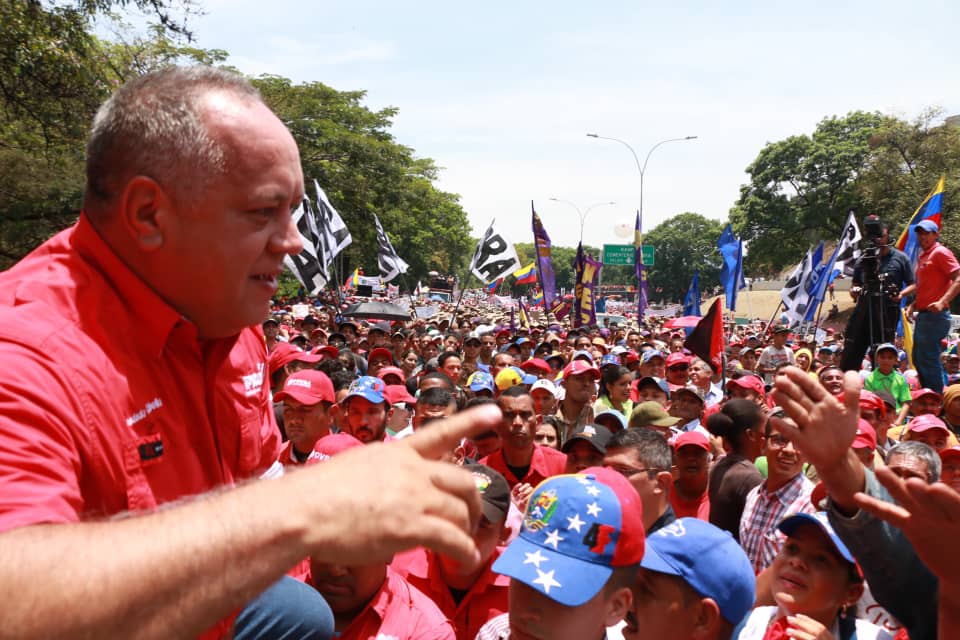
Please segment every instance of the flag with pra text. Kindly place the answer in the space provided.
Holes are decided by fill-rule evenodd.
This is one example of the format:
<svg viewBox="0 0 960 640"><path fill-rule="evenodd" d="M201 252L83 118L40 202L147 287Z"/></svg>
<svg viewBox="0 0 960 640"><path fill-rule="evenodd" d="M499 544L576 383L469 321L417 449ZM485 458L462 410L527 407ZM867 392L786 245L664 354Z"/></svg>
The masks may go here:
<svg viewBox="0 0 960 640"><path fill-rule="evenodd" d="M376 230L378 250L378 264L382 281L388 282L400 274L406 273L409 267L409 265L399 257L381 224L376 214L373 215Z"/></svg>
<svg viewBox="0 0 960 640"><path fill-rule="evenodd" d="M646 309L648 305L648 288L647 277L642 259L642 221L638 210L636 216L634 238L635 277L637 281L637 316L638 322L642 321Z"/></svg>
<svg viewBox="0 0 960 640"><path fill-rule="evenodd" d="M482 282L490 282L510 274L521 267L514 245L506 239L504 235L496 229L494 219L479 242L470 263L470 271Z"/></svg>
<svg viewBox="0 0 960 640"><path fill-rule="evenodd" d="M716 372L721 372L723 368L724 339L722 310L720 306L720 298L715 299L706 315L699 322L684 342L684 347L694 354L710 364Z"/></svg>
<svg viewBox="0 0 960 640"><path fill-rule="evenodd" d="M906 253L912 264L916 269L919 253L919 245L917 241L915 229L917 224L924 220L932 220L942 230L942 203L945 187L945 177L941 176L935 188L921 203L899 237L896 244L897 248Z"/></svg>

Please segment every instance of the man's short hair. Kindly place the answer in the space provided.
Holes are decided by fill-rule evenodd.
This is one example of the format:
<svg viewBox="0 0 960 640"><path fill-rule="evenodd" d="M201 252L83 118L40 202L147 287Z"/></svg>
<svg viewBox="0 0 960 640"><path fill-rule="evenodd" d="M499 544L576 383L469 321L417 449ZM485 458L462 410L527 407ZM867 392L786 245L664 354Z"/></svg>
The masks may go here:
<svg viewBox="0 0 960 640"><path fill-rule="evenodd" d="M525 385L514 385L506 389L500 394L499 398L516 398L525 396L532 397Z"/></svg>
<svg viewBox="0 0 960 640"><path fill-rule="evenodd" d="M425 374L419 378L419 385L422 385L423 381L434 379L441 380L450 391L453 391L455 383L444 373L440 371L432 371Z"/></svg>
<svg viewBox="0 0 960 640"><path fill-rule="evenodd" d="M607 445L607 450L623 448L636 450L640 462L648 469L652 471L670 471L673 464L672 448L662 434L650 428L641 427L626 429L615 433Z"/></svg>
<svg viewBox="0 0 960 640"><path fill-rule="evenodd" d="M453 358L461 359L461 355L458 353L453 351L446 351L441 354L437 357L438 366L442 369L446 361Z"/></svg>
<svg viewBox="0 0 960 640"><path fill-rule="evenodd" d="M940 479L942 468L942 462L940 457L935 449L923 442L915 441L903 441L893 446L887 453L887 458L888 464L893 457L898 456L911 457L919 459L925 462L927 467L927 481L932 484L936 482Z"/></svg>
<svg viewBox="0 0 960 640"><path fill-rule="evenodd" d="M446 407L454 403L456 399L450 390L442 387L432 387L422 392L417 400L418 405L442 406Z"/></svg>
<svg viewBox="0 0 960 640"><path fill-rule="evenodd" d="M206 178L224 173L229 154L222 144L210 136L199 104L202 97L212 91L224 91L259 102L260 94L244 77L234 72L207 66L170 67L143 75L124 84L98 110L93 121L86 150L86 183L84 207L88 213L102 210L102 205L119 196L127 180L136 175L149 176L163 186L173 196L188 195L206 186Z"/></svg>

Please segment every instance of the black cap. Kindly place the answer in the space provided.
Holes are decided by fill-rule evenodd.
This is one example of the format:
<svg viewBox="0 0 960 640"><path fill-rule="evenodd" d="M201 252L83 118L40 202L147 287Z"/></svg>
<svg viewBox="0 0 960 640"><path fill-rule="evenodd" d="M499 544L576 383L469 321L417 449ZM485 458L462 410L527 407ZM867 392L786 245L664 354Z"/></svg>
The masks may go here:
<svg viewBox="0 0 960 640"><path fill-rule="evenodd" d="M485 465L479 464L465 464L462 468L473 475L477 489L481 493L483 515L491 522L497 524L505 520L510 507L510 488L504 477L497 471Z"/></svg>
<svg viewBox="0 0 960 640"><path fill-rule="evenodd" d="M612 436L611 431L602 425L592 424L585 424L577 428L569 439L563 444L562 451L567 454L575 440L584 440L588 442L601 454L606 454L607 450L607 446Z"/></svg>

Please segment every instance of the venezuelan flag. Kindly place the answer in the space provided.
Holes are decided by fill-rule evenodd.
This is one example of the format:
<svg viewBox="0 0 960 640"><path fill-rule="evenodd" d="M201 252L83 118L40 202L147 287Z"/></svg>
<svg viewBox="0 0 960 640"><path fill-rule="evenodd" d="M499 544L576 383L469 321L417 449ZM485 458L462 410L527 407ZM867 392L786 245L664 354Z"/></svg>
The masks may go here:
<svg viewBox="0 0 960 640"><path fill-rule="evenodd" d="M502 283L504 278L499 278L493 282L489 283L485 288L488 293L495 293Z"/></svg>
<svg viewBox="0 0 960 640"><path fill-rule="evenodd" d="M542 290L540 290L535 293L531 299L531 303L533 306L542 305L544 302L544 294Z"/></svg>
<svg viewBox="0 0 960 640"><path fill-rule="evenodd" d="M533 284L537 282L537 275L535 266L535 262L531 262L530 264L510 274L516 278L516 284Z"/></svg>
<svg viewBox="0 0 960 640"><path fill-rule="evenodd" d="M344 289L356 289L359 285L359 268L357 268L347 279L344 284Z"/></svg>
<svg viewBox="0 0 960 640"><path fill-rule="evenodd" d="M896 244L897 248L906 253L912 264L916 266L919 253L919 247L916 237L915 228L918 223L924 220L932 220L941 228L942 199L945 188L945 178L941 176L936 188L924 199L901 234Z"/></svg>

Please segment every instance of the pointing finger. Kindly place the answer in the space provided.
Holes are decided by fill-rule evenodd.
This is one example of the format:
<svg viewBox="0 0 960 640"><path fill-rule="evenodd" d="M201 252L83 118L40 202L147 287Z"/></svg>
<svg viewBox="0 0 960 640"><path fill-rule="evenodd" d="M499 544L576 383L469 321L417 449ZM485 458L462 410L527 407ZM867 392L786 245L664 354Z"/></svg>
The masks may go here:
<svg viewBox="0 0 960 640"><path fill-rule="evenodd" d="M425 458L435 459L448 452L458 445L463 438L493 429L501 421L501 413L497 405L484 405L460 412L448 418L430 423L429 427L420 430L402 441L403 445L410 446Z"/></svg>

